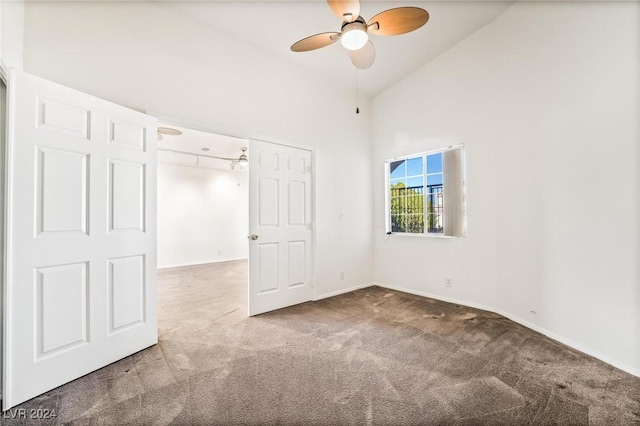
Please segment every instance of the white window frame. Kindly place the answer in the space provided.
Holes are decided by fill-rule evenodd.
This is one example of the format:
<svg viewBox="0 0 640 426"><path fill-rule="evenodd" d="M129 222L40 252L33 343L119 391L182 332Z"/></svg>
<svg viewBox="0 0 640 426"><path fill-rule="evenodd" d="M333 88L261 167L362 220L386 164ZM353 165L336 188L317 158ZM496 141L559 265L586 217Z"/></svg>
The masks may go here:
<svg viewBox="0 0 640 426"><path fill-rule="evenodd" d="M427 156L448 151L455 149L465 149L464 144L458 144L432 150L404 155L385 160L384 165L385 185L384 189L385 197L385 232L388 236L393 235L413 237L442 238L459 238L457 237L444 235L444 233L433 233L425 232L427 228L427 209L426 205L427 201L426 192L424 198L424 207L423 212L425 224L425 230L420 233L396 232L392 232L391 225L391 214L390 210L391 206L390 185L390 164L394 162L420 157L424 157L423 166L423 176L425 180L422 187L426 187L426 180L427 176L426 169L427 166L426 161ZM466 214L465 216L465 236L466 234ZM463 166L463 173L466 174L464 164ZM466 189L466 176L464 179ZM444 172L444 164L443 166L443 174Z"/></svg>

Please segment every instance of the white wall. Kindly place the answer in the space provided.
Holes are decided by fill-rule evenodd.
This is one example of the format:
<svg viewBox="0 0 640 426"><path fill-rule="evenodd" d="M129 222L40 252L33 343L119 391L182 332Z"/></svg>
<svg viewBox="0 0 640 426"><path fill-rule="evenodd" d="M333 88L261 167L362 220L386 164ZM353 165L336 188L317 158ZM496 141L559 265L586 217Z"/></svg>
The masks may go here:
<svg viewBox="0 0 640 426"><path fill-rule="evenodd" d="M362 100L360 116L354 113L353 94L323 82L308 71L194 22L151 2L28 2L25 13L25 71L128 106L217 125L222 134L229 128L238 136L296 143L316 148L317 172L317 265L318 295L328 294L372 281L372 230L371 154L369 134L369 102ZM344 212L344 220L339 220L339 211ZM345 279L340 281L340 271L344 271Z"/></svg>
<svg viewBox="0 0 640 426"><path fill-rule="evenodd" d="M248 258L248 194L247 173L233 172L203 168L158 164L158 267L162 268Z"/></svg>
<svg viewBox="0 0 640 426"><path fill-rule="evenodd" d="M20 0L14 1L4 1L0 2L0 62L7 68L11 68L22 69L23 65L24 26L24 2Z"/></svg>
<svg viewBox="0 0 640 426"><path fill-rule="evenodd" d="M375 278L382 283L496 310L636 374L640 374L640 357L638 245L639 137L639 7L638 3L554 2L517 3L491 23L373 100L372 124L374 145L375 225ZM383 160L396 156L445 146L456 143L466 144L468 239L384 237ZM453 277L453 288L444 287L445 276Z"/></svg>

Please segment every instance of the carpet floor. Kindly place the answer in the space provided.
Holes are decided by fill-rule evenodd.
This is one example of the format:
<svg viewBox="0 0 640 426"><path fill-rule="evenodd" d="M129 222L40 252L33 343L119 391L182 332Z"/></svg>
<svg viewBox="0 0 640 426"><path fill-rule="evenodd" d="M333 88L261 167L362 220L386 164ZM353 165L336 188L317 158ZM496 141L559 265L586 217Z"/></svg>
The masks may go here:
<svg viewBox="0 0 640 426"><path fill-rule="evenodd" d="M496 314L376 287L367 288L316 302L310 302L251 318L247 317L247 262L238 261L160 271L158 283L159 321L159 344L56 389L15 408L53 410L58 417L48 420L2 419L3 424L155 425L224 424L343 425L386 424L461 425L533 425L544 424L609 425L640 424L640 379L540 335Z"/></svg>

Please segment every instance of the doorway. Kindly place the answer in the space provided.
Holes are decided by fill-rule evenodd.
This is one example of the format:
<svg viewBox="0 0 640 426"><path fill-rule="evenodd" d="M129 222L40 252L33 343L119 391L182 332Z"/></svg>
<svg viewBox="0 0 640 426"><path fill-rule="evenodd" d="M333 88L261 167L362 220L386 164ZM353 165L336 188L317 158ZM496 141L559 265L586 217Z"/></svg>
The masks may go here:
<svg viewBox="0 0 640 426"><path fill-rule="evenodd" d="M248 172L246 166L238 164L238 160L248 145L248 140L167 124L160 123L158 142L158 214L157 218L158 236L158 269L192 266L248 259L247 237L248 233Z"/></svg>
<svg viewBox="0 0 640 426"><path fill-rule="evenodd" d="M159 269L194 266L248 259L248 315L254 315L312 300L314 283L314 207L313 150L301 147L236 137L161 122L159 126L158 157L158 265Z"/></svg>

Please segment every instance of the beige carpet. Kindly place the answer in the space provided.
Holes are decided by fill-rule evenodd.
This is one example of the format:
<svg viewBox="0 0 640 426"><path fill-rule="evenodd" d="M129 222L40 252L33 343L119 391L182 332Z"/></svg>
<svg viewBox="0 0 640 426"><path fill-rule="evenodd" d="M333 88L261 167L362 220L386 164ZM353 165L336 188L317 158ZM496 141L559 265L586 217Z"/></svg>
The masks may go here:
<svg viewBox="0 0 640 426"><path fill-rule="evenodd" d="M18 407L54 409L58 417L51 422L33 421L37 425L64 423L95 425L128 424L308 424L331 425L389 424L460 425L590 424L599 425L640 424L640 379L539 335L500 316L486 312L374 287L319 301L304 304L248 319L246 304L247 262L233 262L167 270L159 273L160 344L61 387ZM5 419L2 424L18 423Z"/></svg>

